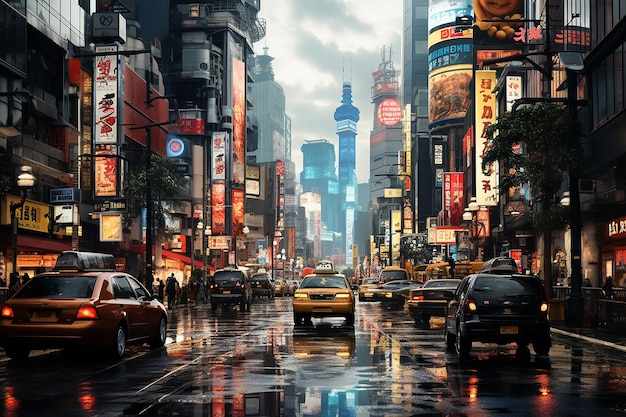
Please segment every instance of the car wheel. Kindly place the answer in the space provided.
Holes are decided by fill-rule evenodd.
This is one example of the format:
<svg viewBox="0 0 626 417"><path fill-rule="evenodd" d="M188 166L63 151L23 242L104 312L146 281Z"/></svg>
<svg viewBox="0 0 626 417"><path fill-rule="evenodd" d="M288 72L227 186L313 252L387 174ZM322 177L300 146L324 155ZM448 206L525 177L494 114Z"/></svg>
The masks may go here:
<svg viewBox="0 0 626 417"><path fill-rule="evenodd" d="M119 359L123 357L125 353L126 347L126 331L124 327L120 324L117 328L115 334L115 338L114 345L112 351L114 357Z"/></svg>
<svg viewBox="0 0 626 417"><path fill-rule="evenodd" d="M354 326L354 314L350 314L346 315L346 325L352 327Z"/></svg>
<svg viewBox="0 0 626 417"><path fill-rule="evenodd" d="M155 336L149 343L151 349L156 349L163 346L166 340L167 324L165 317L161 317L158 328L158 332Z"/></svg>
<svg viewBox="0 0 626 417"><path fill-rule="evenodd" d="M295 326L299 326L302 324L303 320L303 319L302 315L295 313L294 314L294 322Z"/></svg>
<svg viewBox="0 0 626 417"><path fill-rule="evenodd" d="M5 355L14 360L19 361L24 360L28 358L30 353L30 349L23 346L17 345L8 345L4 347Z"/></svg>
<svg viewBox="0 0 626 417"><path fill-rule="evenodd" d="M218 306L217 303L211 303L211 309L214 313L216 311Z"/></svg>
<svg viewBox="0 0 626 417"><path fill-rule="evenodd" d="M461 333L460 327L457 323L456 339L455 341L456 347L456 351L459 356L468 356L471 350L471 341L468 337L463 337Z"/></svg>

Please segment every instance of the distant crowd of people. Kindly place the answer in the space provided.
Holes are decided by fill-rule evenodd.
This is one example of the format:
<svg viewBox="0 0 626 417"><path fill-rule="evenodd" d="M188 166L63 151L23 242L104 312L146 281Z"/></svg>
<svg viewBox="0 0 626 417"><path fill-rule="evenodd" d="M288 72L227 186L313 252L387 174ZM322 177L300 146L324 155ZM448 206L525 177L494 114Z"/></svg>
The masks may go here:
<svg viewBox="0 0 626 417"><path fill-rule="evenodd" d="M158 289L159 299L164 300L167 295L167 303L168 309L172 309L179 304L187 304L189 295L195 292L195 303L206 303L208 299L207 297L206 286L202 279L198 278L194 280L189 280L187 284L180 285L174 273L171 274L164 283L160 278L157 278L158 284Z"/></svg>

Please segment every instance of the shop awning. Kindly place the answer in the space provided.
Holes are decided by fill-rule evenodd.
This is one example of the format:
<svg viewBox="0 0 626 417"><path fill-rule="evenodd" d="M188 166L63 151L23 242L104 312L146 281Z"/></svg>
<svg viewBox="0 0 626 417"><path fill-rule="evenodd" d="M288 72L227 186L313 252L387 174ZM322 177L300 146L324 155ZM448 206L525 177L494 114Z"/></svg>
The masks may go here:
<svg viewBox="0 0 626 417"><path fill-rule="evenodd" d="M72 250L71 243L64 241L52 239L28 236L26 235L18 235L17 240L17 244L18 248L25 248L36 249L39 251L45 251L48 253L59 253L64 251L68 251Z"/></svg>
<svg viewBox="0 0 626 417"><path fill-rule="evenodd" d="M191 260L189 256L179 253L168 250L162 249L161 252L162 257L175 260L182 262L186 264L191 264ZM136 245L131 245L130 250L132 252L145 254L145 245L141 244L134 244ZM202 268L203 264L202 259L194 259L195 268ZM207 264L207 269L213 271L216 269L212 266Z"/></svg>

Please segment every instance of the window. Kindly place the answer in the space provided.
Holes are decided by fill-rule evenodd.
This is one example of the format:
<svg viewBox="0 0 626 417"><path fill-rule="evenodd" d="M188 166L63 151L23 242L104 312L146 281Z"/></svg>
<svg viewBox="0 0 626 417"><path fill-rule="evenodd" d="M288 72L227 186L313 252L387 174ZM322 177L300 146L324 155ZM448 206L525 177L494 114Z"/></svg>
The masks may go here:
<svg viewBox="0 0 626 417"><path fill-rule="evenodd" d="M135 297L134 293L129 283L124 276L118 276L112 278L113 287L114 289L114 294L115 298L122 299L134 299Z"/></svg>

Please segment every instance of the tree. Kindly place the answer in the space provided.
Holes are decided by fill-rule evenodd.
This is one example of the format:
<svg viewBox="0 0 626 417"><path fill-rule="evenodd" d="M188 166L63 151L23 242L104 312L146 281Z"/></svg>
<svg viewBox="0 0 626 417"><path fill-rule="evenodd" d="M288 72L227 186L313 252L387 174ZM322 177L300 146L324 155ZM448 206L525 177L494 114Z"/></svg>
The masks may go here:
<svg viewBox="0 0 626 417"><path fill-rule="evenodd" d="M429 263L432 258L432 251L428 244L427 233L418 233L420 234L406 235L401 237L400 244L400 255L403 260L412 260L414 265Z"/></svg>
<svg viewBox="0 0 626 417"><path fill-rule="evenodd" d="M185 205L181 198L181 191L184 181L182 174L164 157L153 153L151 157L150 166L148 170L146 163L133 165L126 174L124 182L123 193L130 200L128 216L125 220L128 225L132 224L133 219L138 217L141 209L145 207L147 188L147 179L149 174L151 181L151 194L154 204L154 221L158 226L155 231L158 243L170 237L166 236L166 220L171 209L181 208Z"/></svg>
<svg viewBox="0 0 626 417"><path fill-rule="evenodd" d="M486 128L488 146L483 156L483 169L487 169L495 160L499 162L500 179L499 190L501 194L510 188L528 184L530 188L532 205L531 218L534 228L542 233L544 242L543 254L544 284L549 297L551 295L552 273L549 264L551 257L551 227L562 225L567 217L567 208L555 202L555 196L562 186L564 180L568 174L581 172L583 165L583 152L581 142L581 128L577 121L571 118L563 106L550 102L540 102L531 106L525 107L500 115L495 123Z"/></svg>

